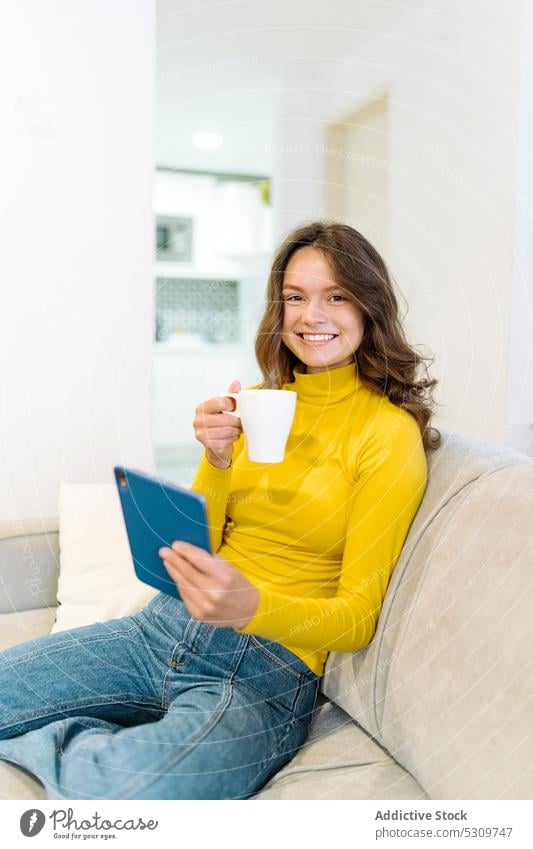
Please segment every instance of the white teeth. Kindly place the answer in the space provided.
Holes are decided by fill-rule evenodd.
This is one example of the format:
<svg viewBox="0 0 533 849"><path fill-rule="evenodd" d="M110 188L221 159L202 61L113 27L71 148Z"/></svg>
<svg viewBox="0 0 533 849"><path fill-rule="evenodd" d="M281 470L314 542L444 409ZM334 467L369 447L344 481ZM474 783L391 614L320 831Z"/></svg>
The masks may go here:
<svg viewBox="0 0 533 849"><path fill-rule="evenodd" d="M303 338L307 341L324 341L333 339L336 335L318 335L302 334Z"/></svg>

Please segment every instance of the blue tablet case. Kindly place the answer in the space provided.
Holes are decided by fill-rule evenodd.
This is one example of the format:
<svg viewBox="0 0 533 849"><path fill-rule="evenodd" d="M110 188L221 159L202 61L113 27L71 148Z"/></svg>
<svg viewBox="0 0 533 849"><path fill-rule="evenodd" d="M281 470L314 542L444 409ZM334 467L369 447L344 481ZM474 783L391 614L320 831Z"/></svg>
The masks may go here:
<svg viewBox="0 0 533 849"><path fill-rule="evenodd" d="M175 540L182 540L203 548L211 553L205 498L200 494L136 470L117 466L114 472L136 574L140 580L176 598L180 598L179 590L167 572L157 551L163 546L170 547Z"/></svg>

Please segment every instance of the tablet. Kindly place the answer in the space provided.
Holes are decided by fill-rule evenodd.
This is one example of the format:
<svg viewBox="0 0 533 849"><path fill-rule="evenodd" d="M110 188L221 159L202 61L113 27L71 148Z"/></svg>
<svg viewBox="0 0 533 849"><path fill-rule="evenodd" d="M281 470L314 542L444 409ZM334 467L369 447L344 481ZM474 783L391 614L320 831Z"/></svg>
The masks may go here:
<svg viewBox="0 0 533 849"><path fill-rule="evenodd" d="M114 472L135 571L141 581L179 599L179 590L167 572L158 551L162 546L170 547L175 540L185 541L200 547L211 553L211 548L207 516L206 500L201 494L136 470L117 466Z"/></svg>

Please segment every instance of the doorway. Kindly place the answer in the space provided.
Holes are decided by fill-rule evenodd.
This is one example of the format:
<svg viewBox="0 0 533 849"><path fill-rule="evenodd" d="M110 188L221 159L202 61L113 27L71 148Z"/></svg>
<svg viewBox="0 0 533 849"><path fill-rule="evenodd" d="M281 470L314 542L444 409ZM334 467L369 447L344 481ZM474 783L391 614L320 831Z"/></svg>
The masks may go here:
<svg viewBox="0 0 533 849"><path fill-rule="evenodd" d="M325 209L328 217L342 221L360 230L382 255L386 253L388 214L389 176L390 169L388 155L389 112L387 95L382 95L373 99L366 105L347 116L344 120L331 124L326 131L325 196Z"/></svg>

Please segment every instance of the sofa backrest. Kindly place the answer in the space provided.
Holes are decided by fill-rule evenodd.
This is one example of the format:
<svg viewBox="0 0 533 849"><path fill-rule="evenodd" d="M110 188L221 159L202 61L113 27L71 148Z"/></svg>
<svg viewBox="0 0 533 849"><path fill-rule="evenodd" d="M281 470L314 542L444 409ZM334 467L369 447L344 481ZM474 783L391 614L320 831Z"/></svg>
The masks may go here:
<svg viewBox="0 0 533 849"><path fill-rule="evenodd" d="M504 446L473 440L443 431L441 448L428 453L428 485L390 581L374 638L366 648L353 654L332 653L328 658L322 688L419 781L430 798L533 798L533 460Z"/></svg>
<svg viewBox="0 0 533 849"><path fill-rule="evenodd" d="M0 521L0 614L56 606L59 569L59 538L57 518L42 518L38 519L15 519Z"/></svg>

